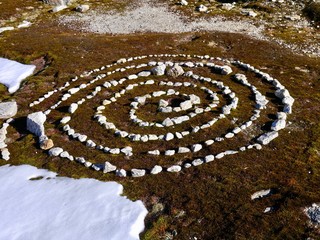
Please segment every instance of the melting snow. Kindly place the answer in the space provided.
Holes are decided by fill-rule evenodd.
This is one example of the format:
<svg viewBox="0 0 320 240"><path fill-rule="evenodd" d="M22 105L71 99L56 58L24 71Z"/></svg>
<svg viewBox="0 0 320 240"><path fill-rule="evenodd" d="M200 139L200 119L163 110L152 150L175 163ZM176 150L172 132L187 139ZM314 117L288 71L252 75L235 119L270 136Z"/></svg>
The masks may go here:
<svg viewBox="0 0 320 240"><path fill-rule="evenodd" d="M0 224L1 228L0 235L0 239L21 240L30 240L51 239L68 240L72 239L83 240L87 240L91 239L98 240L132 240L139 239L139 234L144 228L144 219L147 213L146 209L141 201L133 202L121 195L123 190L123 186L115 182L103 182L93 179L76 179L61 177L57 177L56 173L26 165L18 166L13 166L5 165L0 168L0 213L1 211Z"/></svg>
<svg viewBox="0 0 320 240"><path fill-rule="evenodd" d="M0 58L0 83L1 83L8 87L8 92L13 93L15 92L19 89L21 81L22 81L29 76L32 75L34 70L35 70L36 66L32 65L27 65L19 63L15 61L9 60L4 58Z"/></svg>

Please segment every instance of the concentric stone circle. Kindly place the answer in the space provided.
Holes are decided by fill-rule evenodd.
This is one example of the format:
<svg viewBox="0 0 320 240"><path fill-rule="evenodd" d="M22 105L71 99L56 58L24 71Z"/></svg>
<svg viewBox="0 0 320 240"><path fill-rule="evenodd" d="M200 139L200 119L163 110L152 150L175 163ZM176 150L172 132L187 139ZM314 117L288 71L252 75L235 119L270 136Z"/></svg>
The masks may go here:
<svg viewBox="0 0 320 240"><path fill-rule="evenodd" d="M290 95L288 90L276 79L250 65L237 60L217 58L208 56L177 54L160 54L119 59L114 63L86 72L74 78L58 89L48 92L42 97L31 103L30 107L40 104L53 95L61 93L60 100L43 112L49 115L70 98L75 99L69 106L68 114L60 120L63 130L71 139L76 140L84 144L90 149L100 151L108 156L121 155L128 158L136 154L144 154L158 157L181 156L188 154L195 155L192 159L184 160L162 166L161 164L155 163L152 168L139 168L125 169L109 161L102 163L93 163L89 161L80 152L78 156L73 156L63 150L64 146L52 148L47 152L51 156L56 156L80 163L97 171L101 171L105 173L114 173L121 177L131 176L140 177L149 174L157 174L163 171L170 172L178 172L185 168L193 167L232 155L252 149L260 149L278 136L278 131L285 128L287 115L291 113L294 100ZM161 142L165 144L173 139L180 140L210 128L220 120L232 115L233 110L242 111L238 107L239 99L236 91L222 81L213 79L212 76L225 76L250 91L253 99L254 109L250 118L228 131L222 136L207 139L200 142L192 142L163 150L153 148L143 153L135 153L134 142ZM248 79L245 72L253 74L264 84L269 85L274 91L274 98L278 100L278 106L279 110L269 130L265 130L260 134L252 138L254 142L250 141L235 149L226 149L216 154L208 154L198 157L197 153L217 142L228 141L242 132L251 128L260 117L261 113L268 107L269 98L261 93L258 86L253 85ZM126 144L115 148L96 143L93 136L88 136L72 126L71 122L75 113L86 103L105 91L111 92L112 96L105 98L99 98L101 104L95 107L95 113L92 117L101 127L101 131L107 131L113 136L125 139ZM128 116L129 121L137 127L143 129L143 134L121 129L116 122L109 121L109 116L105 114L105 110L127 95L145 86L152 87L153 91L135 95L131 101ZM149 104L157 105L155 116L159 112L168 116L160 121L148 121L137 115L141 107ZM218 114L213 114L210 120L195 126L189 123L193 118L205 113L210 114L217 110L217 106L222 111ZM195 93L187 94L183 92L199 89L207 97L202 99ZM165 129L164 133L156 134L147 132L151 128ZM76 95L89 88L93 89L90 93L77 99ZM205 69L210 71L204 76L194 73L198 70ZM76 81L91 78L88 82L74 86ZM175 127L180 124L188 128L176 132ZM178 99L178 105L170 106L173 97ZM123 75L118 79L114 79L113 75ZM112 89L121 87L116 92ZM166 91L160 90L166 86ZM238 68L240 73L234 71Z"/></svg>

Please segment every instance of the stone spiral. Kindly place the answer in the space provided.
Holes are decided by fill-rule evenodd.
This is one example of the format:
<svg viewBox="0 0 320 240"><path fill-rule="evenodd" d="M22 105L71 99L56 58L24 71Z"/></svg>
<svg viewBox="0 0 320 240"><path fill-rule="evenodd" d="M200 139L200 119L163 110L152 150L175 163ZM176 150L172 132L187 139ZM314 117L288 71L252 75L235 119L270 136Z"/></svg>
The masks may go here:
<svg viewBox="0 0 320 240"><path fill-rule="evenodd" d="M177 54L160 54L119 59L114 63L86 72L72 79L63 86L49 92L30 104L30 108L43 104L54 95L59 95L59 100L43 111L47 116L57 111L61 114L60 107L65 106L68 110L60 120L62 132L72 140L69 144L83 144L90 152L96 151L106 156L107 161L95 162L83 152L77 152L77 156L72 155L61 146L54 147L47 152L51 156L57 156L80 163L97 171L115 174L122 177L128 176L139 177L149 174L157 174L163 171L178 172L185 168L193 167L252 149L260 149L278 136L278 131L286 127L287 115L291 113L294 100L287 89L276 79L250 65L237 60L195 55ZM96 139L95 132L89 132L78 127L84 113L80 112L84 106L92 110L91 121L109 140ZM135 167L137 160L131 159L147 159L145 166ZM267 115L271 113L275 116L271 120Z"/></svg>

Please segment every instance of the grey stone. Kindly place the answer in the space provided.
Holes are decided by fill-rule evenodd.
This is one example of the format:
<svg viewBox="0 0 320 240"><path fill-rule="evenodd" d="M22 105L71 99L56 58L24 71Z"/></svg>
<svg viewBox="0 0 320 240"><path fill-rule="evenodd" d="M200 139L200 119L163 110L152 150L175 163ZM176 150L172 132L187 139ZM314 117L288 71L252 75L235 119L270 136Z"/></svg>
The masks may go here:
<svg viewBox="0 0 320 240"><path fill-rule="evenodd" d="M39 137L46 134L45 133L44 124L46 120L46 115L42 112L34 112L36 113L29 114L27 117L27 130Z"/></svg>
<svg viewBox="0 0 320 240"><path fill-rule="evenodd" d="M17 114L18 106L17 108L17 103L15 101L12 101L8 102L0 102L0 119L7 119L13 117Z"/></svg>

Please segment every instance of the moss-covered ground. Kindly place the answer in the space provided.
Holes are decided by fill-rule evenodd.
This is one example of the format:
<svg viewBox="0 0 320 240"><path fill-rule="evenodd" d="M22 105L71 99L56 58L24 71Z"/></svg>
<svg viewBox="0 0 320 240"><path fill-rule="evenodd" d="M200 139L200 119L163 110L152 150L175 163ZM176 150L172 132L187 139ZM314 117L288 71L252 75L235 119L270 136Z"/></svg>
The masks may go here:
<svg viewBox="0 0 320 240"><path fill-rule="evenodd" d="M0 87L0 100L15 98L19 105L19 111L14 129L9 129L11 159L9 163L14 165L27 164L57 172L62 176L78 178L89 177L104 181L115 180L124 185L125 193L130 199L142 199L150 213L146 220L146 229L141 239L169 239L170 235L176 235L173 239L305 239L309 237L316 239L320 237L319 232L308 225L307 217L303 213L302 208L320 200L319 188L320 184L320 84L320 60L296 55L268 42L254 40L242 35L225 33L141 34L121 36L108 36L76 32L58 25L55 21L43 20L29 28L5 33L0 36L0 56L28 63L37 58L46 55L54 60L44 71L25 80L20 90L13 95L9 95L4 87ZM27 114L37 110L43 110L56 101L55 97L32 109L28 108L29 103L51 90L61 86L73 76L78 75L85 70L89 70L111 63L119 58L158 53L182 53L208 55L239 59L269 73L283 83L295 99L293 114L289 116L289 126L280 133L280 137L261 150L254 150L227 157L195 168L191 168L175 174L165 173L136 179L130 178L120 178L85 168L79 164L58 158L52 158L37 147L35 138L24 130L24 118ZM49 116L47 126L48 133L56 145L71 146L66 148L73 154L84 151L94 163L103 160L107 155L88 150L81 143L76 143L63 135L56 120L63 115L64 107L75 99L71 98ZM84 104L83 108L77 113L71 123L85 133L94 133L96 138L106 143L120 143L121 139L113 137L106 139L110 134L103 132L90 116L103 97L99 96L93 106ZM249 100L250 94L247 89L217 74L240 94L242 104L234 114L239 120L247 118L253 108ZM110 161L118 161L123 167L148 166L153 159L139 158L139 154L136 160L128 161L120 157L110 157ZM204 134L195 135L196 141L202 141L207 136L218 136L224 132L218 132L230 123L230 119L225 119ZM247 135L241 135L226 143L221 143L205 150L216 154L220 148L238 146ZM250 195L256 191L268 188L275 188L275 194L267 198L251 202ZM116 121L124 118L125 110L121 109L114 114L115 108L106 110ZM277 111L275 103L270 110L262 115L261 124L271 119L273 114ZM271 91L268 86L256 80L256 84L266 93ZM150 143L135 145L143 152L145 148L158 145ZM165 207L158 212L152 212L154 206L160 203ZM177 159L164 158L161 163L167 164ZM275 207L271 213L263 213L266 207ZM145 89L136 90L137 95ZM178 142L172 142L172 146L176 146ZM190 143L193 139L185 139ZM123 121L123 128L127 124ZM1 165L8 164L3 161Z"/></svg>

